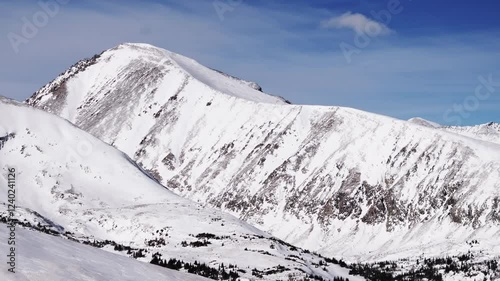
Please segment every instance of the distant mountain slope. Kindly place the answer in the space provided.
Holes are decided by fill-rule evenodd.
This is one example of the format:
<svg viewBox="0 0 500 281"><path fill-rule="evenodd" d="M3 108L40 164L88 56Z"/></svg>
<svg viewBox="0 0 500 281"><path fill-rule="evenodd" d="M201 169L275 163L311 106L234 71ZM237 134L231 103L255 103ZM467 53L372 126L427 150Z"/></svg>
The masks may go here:
<svg viewBox="0 0 500 281"><path fill-rule="evenodd" d="M221 211L201 206L174 194L148 176L132 161L125 154L84 132L63 119L43 111L0 97L0 134L2 141L0 152L0 194L5 194L0 199L0 218L6 219L7 204L7 167L16 168L16 203L18 207L15 218L22 222L25 220L33 225L43 224L60 234L71 233L76 237L90 243L107 240L135 249L128 255L137 255L140 260L151 262L157 252L166 261L173 259L192 264L204 264L216 271L224 264L227 270L246 278L262 274L262 280L282 280L291 275L298 278L318 276L330 281L336 276L344 276L354 280L364 279L347 275L348 270L331 262L318 266L326 262L324 258L287 244ZM127 251L115 246L115 251ZM53 255L58 256L56 248Z"/></svg>
<svg viewBox="0 0 500 281"><path fill-rule="evenodd" d="M485 141L492 142L500 145L500 124L491 122L490 123L474 126L455 126L445 127L445 130L466 136L468 137L475 138Z"/></svg>
<svg viewBox="0 0 500 281"><path fill-rule="evenodd" d="M478 125L472 126L445 126L420 118L412 118L407 121L412 123L432 128L440 129L446 131L462 135L468 137L473 138L484 141L500 144L500 124L492 122L485 124Z"/></svg>
<svg viewBox="0 0 500 281"><path fill-rule="evenodd" d="M438 128L443 127L439 124L431 121L426 120L422 118L416 117L417 118L412 118L407 121L409 122L420 125L425 126L431 128Z"/></svg>
<svg viewBox="0 0 500 281"><path fill-rule="evenodd" d="M223 76L212 76L205 80L206 68L192 62L187 66L168 51L142 44L125 44L104 52L99 57L77 63L78 73L70 70L34 94L26 103L64 117L86 131L123 151L175 193L227 211L289 242L327 254L345 256L353 260L379 260L465 252L469 251L468 240L477 239L481 245L477 250L492 256L500 253L500 243L494 238L500 229L500 145L481 141L448 132L349 108L290 105L258 91L252 92L217 85L228 83Z"/></svg>

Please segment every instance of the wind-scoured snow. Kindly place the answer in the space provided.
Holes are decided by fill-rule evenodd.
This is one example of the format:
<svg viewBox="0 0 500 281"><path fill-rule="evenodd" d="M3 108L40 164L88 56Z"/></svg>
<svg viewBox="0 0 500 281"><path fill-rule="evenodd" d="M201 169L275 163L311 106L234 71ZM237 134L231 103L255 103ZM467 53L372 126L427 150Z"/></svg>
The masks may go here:
<svg viewBox="0 0 500 281"><path fill-rule="evenodd" d="M231 78L211 72L187 59L182 61L164 50L141 44L126 44L107 51L97 58L80 62L81 71L64 75L67 80L57 79L33 95L26 103L64 117L86 131L123 151L157 179L174 192L199 202L225 210L287 241L330 255L336 255L362 261L405 258L467 252L470 240L477 239L480 246L474 249L489 257L500 254L500 244L496 238L500 230L500 145L437 128L437 124L405 121L348 108L292 105L276 102L259 102L272 97L257 91L258 98L232 87L217 86Z"/></svg>

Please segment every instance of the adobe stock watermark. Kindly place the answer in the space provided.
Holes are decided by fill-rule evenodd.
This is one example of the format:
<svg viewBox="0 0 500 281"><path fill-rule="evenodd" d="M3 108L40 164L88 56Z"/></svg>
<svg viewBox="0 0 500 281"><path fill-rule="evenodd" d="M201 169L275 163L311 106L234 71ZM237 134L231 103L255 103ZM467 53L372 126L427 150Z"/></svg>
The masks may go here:
<svg viewBox="0 0 500 281"><path fill-rule="evenodd" d="M455 104L443 114L443 118L448 124L458 126L462 125L464 119L470 118L471 113L479 109L481 102L486 100L490 98L493 93L495 93L496 89L500 87L500 79L495 81L493 79L493 74L489 74L486 78L481 75L478 78L479 83L477 85L473 94L466 97L463 102L459 104Z"/></svg>
<svg viewBox="0 0 500 281"><path fill-rule="evenodd" d="M356 33L353 39L353 45L346 42L341 42L339 46L348 64L352 63L352 56L355 54L360 54L362 50L368 47L373 39L384 32L383 26L388 27L392 20L393 16L401 13L404 8L399 0L390 0L387 2L386 9L379 10L378 12L373 10L370 13L371 17L377 22L370 20L366 22L359 32Z"/></svg>
<svg viewBox="0 0 500 281"><path fill-rule="evenodd" d="M7 223L8 235L7 240L8 250L6 256L7 258L8 272L15 273L16 267L16 227L15 223L16 203L16 180L17 182L16 173L16 168L11 166L7 168L7 172L6 176L7 182Z"/></svg>
<svg viewBox="0 0 500 281"><path fill-rule="evenodd" d="M234 11L234 9L242 4L244 0L215 0L212 4L221 22L225 19L224 16L225 13Z"/></svg>
<svg viewBox="0 0 500 281"><path fill-rule="evenodd" d="M78 166L81 164L83 159L89 156L93 153L93 145L87 140L79 140L76 145L76 149L72 147L68 148L66 156L66 160L67 164L71 167Z"/></svg>
<svg viewBox="0 0 500 281"><path fill-rule="evenodd" d="M20 46L23 44L27 44L38 34L39 30L45 27L49 24L51 18L53 18L61 11L61 6L66 4L70 2L70 0L44 0L36 2L40 9L35 12L30 18L25 16L21 18L22 24L20 32L9 32L7 36L13 50L17 54L20 50Z"/></svg>
<svg viewBox="0 0 500 281"><path fill-rule="evenodd" d="M83 164L85 163L84 160L88 157L93 154L93 146L91 142L87 140L82 139L77 141L75 146L70 146L66 148L64 152L65 154L65 158L58 161L54 161L50 162L50 170L60 170L62 166L68 169L77 167L84 168Z"/></svg>

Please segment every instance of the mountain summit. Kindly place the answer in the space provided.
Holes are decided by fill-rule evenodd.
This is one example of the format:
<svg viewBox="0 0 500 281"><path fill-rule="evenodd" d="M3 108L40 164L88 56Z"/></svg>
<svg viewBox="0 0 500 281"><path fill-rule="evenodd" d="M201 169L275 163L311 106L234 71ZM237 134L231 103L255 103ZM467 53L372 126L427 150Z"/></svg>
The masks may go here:
<svg viewBox="0 0 500 281"><path fill-rule="evenodd" d="M102 100L111 99L111 104L120 100L135 100L146 99L157 93L166 99L174 98L184 91L194 91L202 93L208 96L223 94L233 97L252 101L276 104L283 104L287 103L284 99L263 93L260 86L253 82L246 81L203 66L194 60L175 53L146 44L125 43L104 52L89 59L82 60L74 65L50 84L43 88L35 94L36 99L29 99L30 104L48 103L53 111L68 119L72 119L68 112L78 109L79 104L91 95ZM80 84L74 84L72 78L80 73L79 78ZM113 92L101 92L97 90L113 88ZM91 73L100 74L92 77ZM88 88L91 83L95 88ZM71 91L70 97L66 94ZM50 100L45 100L50 96Z"/></svg>

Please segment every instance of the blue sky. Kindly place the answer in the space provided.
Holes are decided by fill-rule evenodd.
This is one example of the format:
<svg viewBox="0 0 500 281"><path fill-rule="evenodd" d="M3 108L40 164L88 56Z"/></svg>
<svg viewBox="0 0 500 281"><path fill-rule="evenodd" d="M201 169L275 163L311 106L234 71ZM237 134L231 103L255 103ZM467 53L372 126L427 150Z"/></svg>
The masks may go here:
<svg viewBox="0 0 500 281"><path fill-rule="evenodd" d="M2 62L0 70L0 94L20 100L24 99L77 61L123 42L146 42L191 57L208 66L245 79L257 82L269 93L283 96L297 104L338 105L352 107L404 119L419 116L442 124L463 125L500 121L500 8L498 1L464 1L395 0L385 1L351 0L274 0L182 0L120 1L74 0L59 4L56 0L28 1L9 0L0 2L0 58ZM34 23L37 15L42 21L45 12L39 2L51 4L52 14L48 15L45 23L39 21L34 34L22 34L26 21Z"/></svg>

